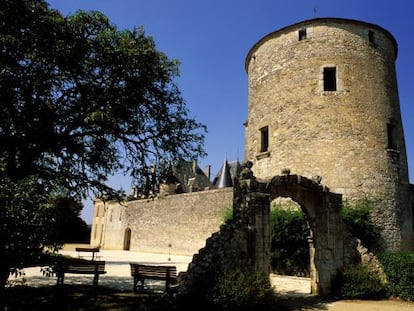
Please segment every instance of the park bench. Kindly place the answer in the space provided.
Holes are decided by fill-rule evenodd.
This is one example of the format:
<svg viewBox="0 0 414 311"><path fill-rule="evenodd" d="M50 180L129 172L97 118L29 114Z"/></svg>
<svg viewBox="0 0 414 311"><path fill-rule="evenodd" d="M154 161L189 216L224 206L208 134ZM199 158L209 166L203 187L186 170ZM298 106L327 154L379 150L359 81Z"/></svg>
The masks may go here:
<svg viewBox="0 0 414 311"><path fill-rule="evenodd" d="M55 272L57 275L57 285L63 285L65 273L78 274L89 274L94 275L93 282L93 286L98 286L99 275L106 273L105 268L105 261L96 261L77 259L71 259L69 260L65 260L61 261L56 265Z"/></svg>
<svg viewBox="0 0 414 311"><path fill-rule="evenodd" d="M133 290L136 291L138 290L138 283L140 283L139 286L140 290L144 290L144 283L146 279L161 280L165 281L165 292L169 292L171 288L171 285L176 284L177 280L177 270L175 266L166 266L146 265L134 263L130 263L131 271L131 275L133 278Z"/></svg>
<svg viewBox="0 0 414 311"><path fill-rule="evenodd" d="M81 253L92 253L91 258L92 256L92 260L94 260L98 258L98 256L96 255L100 250L100 248L98 247L88 248L90 247L76 247L76 251L78 252L78 257L81 258L82 258Z"/></svg>

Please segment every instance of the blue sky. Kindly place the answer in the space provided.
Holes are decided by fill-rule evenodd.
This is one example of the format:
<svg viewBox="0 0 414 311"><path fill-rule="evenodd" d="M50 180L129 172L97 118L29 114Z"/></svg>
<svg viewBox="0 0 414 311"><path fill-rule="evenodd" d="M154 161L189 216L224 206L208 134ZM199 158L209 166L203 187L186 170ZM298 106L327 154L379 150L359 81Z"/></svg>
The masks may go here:
<svg viewBox="0 0 414 311"><path fill-rule="evenodd" d="M181 62L180 73L177 83L186 101L191 116L208 127L205 146L208 157L199 160L199 164L202 169L208 164L212 165L212 174L216 174L226 157L229 160L244 160L244 130L243 123L247 117L247 77L244 67L245 58L250 48L260 39L267 34L288 25L309 19L321 17L335 17L355 19L379 25L392 33L398 42L399 53L396 61L401 110L405 135L411 184L414 179L414 91L414 67L412 59L414 55L414 43L412 29L412 21L414 17L414 1L406 0L261 0L254 1L238 0L86 0L49 0L49 5L65 15L72 14L80 9L102 11L115 24L121 29L131 29L136 26L143 26L147 35L152 36L159 50ZM111 179L111 185L127 190L131 187L129 178L117 176ZM87 200L82 216L90 224L92 216L92 202Z"/></svg>

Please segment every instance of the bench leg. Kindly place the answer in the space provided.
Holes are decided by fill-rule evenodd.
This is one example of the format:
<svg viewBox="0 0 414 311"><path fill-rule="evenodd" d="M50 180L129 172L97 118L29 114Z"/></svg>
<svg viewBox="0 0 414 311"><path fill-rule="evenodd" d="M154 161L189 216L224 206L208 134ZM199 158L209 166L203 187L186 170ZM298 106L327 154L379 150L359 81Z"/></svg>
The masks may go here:
<svg viewBox="0 0 414 311"><path fill-rule="evenodd" d="M133 289L134 291L138 291L138 286L139 288L139 290L143 291L144 289L144 280L146 279L139 278L136 276L134 276L133 285ZM141 284L138 284L139 283Z"/></svg>
<svg viewBox="0 0 414 311"><path fill-rule="evenodd" d="M99 274L95 274L94 277L93 282L93 286L95 286L95 288L98 284L99 278Z"/></svg>
<svg viewBox="0 0 414 311"><path fill-rule="evenodd" d="M57 285L63 285L64 279L64 273L58 273L57 276Z"/></svg>
<svg viewBox="0 0 414 311"><path fill-rule="evenodd" d="M134 276L133 281L133 291L137 292L135 291L137 291L137 287L138 279L136 276Z"/></svg>

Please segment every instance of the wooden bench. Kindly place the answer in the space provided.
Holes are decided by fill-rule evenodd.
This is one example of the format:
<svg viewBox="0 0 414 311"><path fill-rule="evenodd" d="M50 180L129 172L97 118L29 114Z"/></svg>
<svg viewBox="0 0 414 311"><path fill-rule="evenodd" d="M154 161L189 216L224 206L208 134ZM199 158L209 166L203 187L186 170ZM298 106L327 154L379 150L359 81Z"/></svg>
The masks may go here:
<svg viewBox="0 0 414 311"><path fill-rule="evenodd" d="M136 291L138 290L138 283L140 283L139 286L140 290L144 290L144 283L146 279L161 280L165 280L165 292L170 292L170 285L176 284L177 280L177 270L175 266L166 266L146 265L134 263L130 263L131 271L131 275L133 278L133 290Z"/></svg>
<svg viewBox="0 0 414 311"><path fill-rule="evenodd" d="M99 247L90 248L86 247L76 247L76 251L78 252L78 257L81 258L83 258L80 255L81 252L90 253L92 253L92 260L94 260L98 258L96 254L97 253L101 250L100 249Z"/></svg>
<svg viewBox="0 0 414 311"><path fill-rule="evenodd" d="M100 261L82 260L79 259L75 260L65 260L58 263L55 271L57 275L57 285L63 285L65 273L80 274L89 274L94 275L93 282L93 286L98 286L99 275L106 273L105 268L105 261Z"/></svg>

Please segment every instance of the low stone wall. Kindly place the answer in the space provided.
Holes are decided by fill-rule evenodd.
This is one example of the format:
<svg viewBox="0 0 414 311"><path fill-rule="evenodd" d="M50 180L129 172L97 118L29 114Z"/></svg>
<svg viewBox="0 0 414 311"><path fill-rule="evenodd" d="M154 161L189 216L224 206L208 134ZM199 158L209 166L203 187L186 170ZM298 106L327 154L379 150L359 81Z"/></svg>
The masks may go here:
<svg viewBox="0 0 414 311"><path fill-rule="evenodd" d="M105 216L105 226L102 247L106 249L124 249L126 233L129 229L131 233L129 246L130 250L166 253L170 252L175 254L192 255L205 245L207 238L213 233L219 230L226 209L232 207L233 193L233 188L225 188L198 192L180 194L157 198L152 200L136 200L127 202L123 205L117 204L107 205Z"/></svg>

